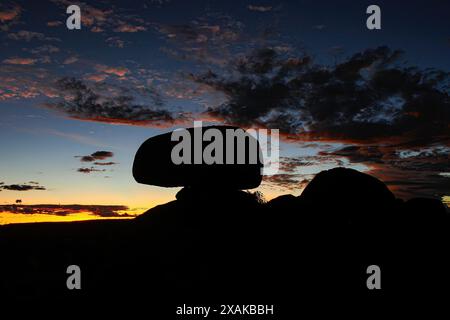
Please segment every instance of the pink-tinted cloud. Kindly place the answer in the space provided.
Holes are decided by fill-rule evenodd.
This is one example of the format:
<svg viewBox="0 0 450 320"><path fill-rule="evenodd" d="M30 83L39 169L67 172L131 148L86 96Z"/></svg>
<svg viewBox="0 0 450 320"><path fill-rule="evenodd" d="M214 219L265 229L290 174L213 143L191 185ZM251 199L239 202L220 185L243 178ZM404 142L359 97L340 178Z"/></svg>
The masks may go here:
<svg viewBox="0 0 450 320"><path fill-rule="evenodd" d="M49 21L48 23L47 21L47 26L51 27L55 27L59 26L63 24L61 21Z"/></svg>
<svg viewBox="0 0 450 320"><path fill-rule="evenodd" d="M131 33L142 31L146 31L147 29L146 27L142 26L138 26L127 24L121 24L123 25L119 25L114 31L118 32Z"/></svg>
<svg viewBox="0 0 450 320"><path fill-rule="evenodd" d="M69 57L63 61L63 64L72 64L78 61L78 58L74 56L70 56L72 57Z"/></svg>
<svg viewBox="0 0 450 320"><path fill-rule="evenodd" d="M268 12L272 10L272 7L270 6L251 5L248 5L248 9L251 11L262 12Z"/></svg>
<svg viewBox="0 0 450 320"><path fill-rule="evenodd" d="M12 8L1 11L0 12L0 22L7 22L11 21L15 19L20 15L21 11L21 7L17 5Z"/></svg>
<svg viewBox="0 0 450 320"><path fill-rule="evenodd" d="M7 64L18 65L32 65L36 63L37 61L37 59L27 58L21 58L13 57L15 58L10 58L3 60L3 63Z"/></svg>
<svg viewBox="0 0 450 320"><path fill-rule="evenodd" d="M97 26L95 26L91 28L91 32L97 33L104 32L104 29L101 28Z"/></svg>
<svg viewBox="0 0 450 320"><path fill-rule="evenodd" d="M98 169L94 168L95 167L85 168L84 167L82 168L77 169L77 173L78 172L86 174L89 174L95 172L104 172L107 170L103 169L102 170Z"/></svg>
<svg viewBox="0 0 450 320"><path fill-rule="evenodd" d="M86 79L92 81L97 82L101 82L105 80L108 76L107 74L93 74L88 76L87 75Z"/></svg>
<svg viewBox="0 0 450 320"><path fill-rule="evenodd" d="M96 67L97 70L108 74L113 74L117 76L122 77L126 75L126 74L130 72L130 70L124 67L115 67L103 65L98 64Z"/></svg>
<svg viewBox="0 0 450 320"><path fill-rule="evenodd" d="M49 37L45 35L42 33L24 30L22 30L17 32L8 34L8 38L12 40L15 40L20 41L20 40L28 42L33 40L48 41L60 41L60 39L53 37Z"/></svg>

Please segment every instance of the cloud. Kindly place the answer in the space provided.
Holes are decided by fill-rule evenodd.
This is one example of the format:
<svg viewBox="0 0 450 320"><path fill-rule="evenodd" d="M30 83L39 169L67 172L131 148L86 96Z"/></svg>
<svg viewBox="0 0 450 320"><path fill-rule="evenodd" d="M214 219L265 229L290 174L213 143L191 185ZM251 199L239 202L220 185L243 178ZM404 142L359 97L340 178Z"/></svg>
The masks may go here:
<svg viewBox="0 0 450 320"><path fill-rule="evenodd" d="M36 54L43 54L48 53L50 54L59 52L61 50L57 47L52 45L44 45L30 50L31 53Z"/></svg>
<svg viewBox="0 0 450 320"><path fill-rule="evenodd" d="M48 23L47 21L47 26L51 27L55 27L59 26L63 24L61 21L49 21Z"/></svg>
<svg viewBox="0 0 450 320"><path fill-rule="evenodd" d="M108 45L109 46L111 47L124 48L125 44L125 41L117 37L110 37L105 40Z"/></svg>
<svg viewBox="0 0 450 320"><path fill-rule="evenodd" d="M264 176L263 180L265 184L272 184L283 188L291 191L300 190L302 189L308 180L302 180L300 176L299 175L289 174L276 174L274 175L268 176Z"/></svg>
<svg viewBox="0 0 450 320"><path fill-rule="evenodd" d="M77 171L78 172L86 174L89 174L95 172L104 172L107 170L103 169L97 169L93 167L88 168L82 167L84 168L78 168Z"/></svg>
<svg viewBox="0 0 450 320"><path fill-rule="evenodd" d="M433 197L440 198L450 194L450 178L443 173L448 172L448 160L450 156L450 147L437 144L426 147L417 147L406 144L399 144L395 145L372 145L368 146L364 145L352 145L341 148L333 152L323 152L320 154L337 157L344 157L354 163L363 163L370 167L369 173L384 181L397 196L402 198L421 197Z"/></svg>
<svg viewBox="0 0 450 320"><path fill-rule="evenodd" d="M270 6L264 6L252 5L248 5L248 7L247 7L250 11L263 12L268 12L272 10L272 7Z"/></svg>
<svg viewBox="0 0 450 320"><path fill-rule="evenodd" d="M82 156L81 155L81 160L79 161L86 162L92 162L96 159L94 157L90 156ZM80 157L80 156L76 156L76 157Z"/></svg>
<svg viewBox="0 0 450 320"><path fill-rule="evenodd" d="M7 212L15 214L22 214L33 215L40 214L62 216L69 216L69 215L87 212L94 216L107 218L118 217L133 217L135 216L125 212L129 210L128 206L118 205L45 205L0 205L0 212Z"/></svg>
<svg viewBox="0 0 450 320"><path fill-rule="evenodd" d="M29 62L27 57L26 59L14 57L6 60L0 69L0 87L2 91L0 94L0 100L15 99L23 98L27 99L36 97L40 95L49 97L53 97L56 95L56 91L51 82L53 78L52 74L47 69L35 67L37 63L38 59L31 59Z"/></svg>
<svg viewBox="0 0 450 320"><path fill-rule="evenodd" d="M119 86L107 85L89 85L80 80L72 78L63 78L57 81L56 86L62 97L54 101L47 103L47 107L56 110L61 111L76 119L90 121L136 125L160 125L173 123L174 119L169 111L162 109L163 102L158 92L151 87L139 88L131 88Z"/></svg>
<svg viewBox="0 0 450 320"><path fill-rule="evenodd" d="M143 26L139 26L127 24L122 24L120 25L113 30L116 32L133 33L141 31L146 31L147 29L147 28Z"/></svg>
<svg viewBox="0 0 450 320"><path fill-rule="evenodd" d="M10 58L3 60L3 63L7 64L16 65L34 65L37 61L37 59L27 58L23 58L13 57L15 58Z"/></svg>
<svg viewBox="0 0 450 320"><path fill-rule="evenodd" d="M114 156L114 154L113 152L105 151L98 151L91 154L91 158L92 157L97 160L103 160Z"/></svg>
<svg viewBox="0 0 450 320"><path fill-rule="evenodd" d="M22 129L22 130L35 134L48 134L52 135L73 141L77 143L92 146L98 147L102 147L107 146L103 143L95 139L90 136L87 136L76 133L64 132L52 129L34 130L26 130Z"/></svg>
<svg viewBox="0 0 450 320"><path fill-rule="evenodd" d="M28 191L37 190L39 191L46 190L46 188L40 185L36 182L31 182L28 184L17 184L7 185L3 183L0 184L0 192L1 190L14 191Z"/></svg>
<svg viewBox="0 0 450 320"><path fill-rule="evenodd" d="M68 65L68 64L72 64L78 61L78 57L73 56L66 58L63 62L63 64Z"/></svg>
<svg viewBox="0 0 450 320"><path fill-rule="evenodd" d="M101 166L108 166L115 165L118 163L114 162L94 162L94 165Z"/></svg>
<svg viewBox="0 0 450 320"><path fill-rule="evenodd" d="M99 169L98 167L110 166L118 164L115 162L110 161L108 162L101 162L97 160L105 160L114 156L114 153L109 151L96 151L90 155L82 156L75 156L75 158L80 158L81 163L82 162L86 162L93 163L93 166L89 167L85 167L79 168L78 167L77 172L87 174L98 172L104 172L107 170L105 169Z"/></svg>
<svg viewBox="0 0 450 320"><path fill-rule="evenodd" d="M123 77L124 76L128 73L130 73L130 71L128 68L122 67L115 67L98 64L98 65L95 66L97 70L103 72L107 74L111 74L115 75L119 77Z"/></svg>
<svg viewBox="0 0 450 320"><path fill-rule="evenodd" d="M301 140L357 141L361 143L390 143L394 140L415 141L419 144L426 144L450 135L450 100L448 92L449 73L433 69L422 70L397 64L401 56L401 51L393 51L384 46L356 54L334 66L319 65L314 63L312 57L306 54L297 57L280 54L271 48L264 48L254 51L246 56L235 59L231 62L232 70L222 73L210 71L202 74L191 76L194 81L208 86L213 90L223 93L228 99L225 103L208 109L207 113L217 119L243 126L260 126L280 129L283 133L292 135Z"/></svg>
<svg viewBox="0 0 450 320"><path fill-rule="evenodd" d="M188 24L158 24L154 27L164 37L168 45L160 49L177 60L193 60L203 64L224 65L228 62L228 57L235 54L232 50L232 46L240 41L242 45L248 45L248 39L243 38L243 32L244 24L234 19L229 16L216 14L209 14L193 21ZM247 42L241 42L247 39Z"/></svg>
<svg viewBox="0 0 450 320"><path fill-rule="evenodd" d="M90 30L92 31L90 32L99 33L104 32L105 30L97 26L92 27Z"/></svg>
<svg viewBox="0 0 450 320"><path fill-rule="evenodd" d="M280 187L292 192L301 191L312 178L318 173L326 168L341 167L351 167L350 163L344 163L338 157L315 151L315 154L290 157L280 157L279 162L279 171L277 174L263 177L263 181L265 186L280 188ZM322 144L311 147L315 149L327 149L331 147L325 144ZM307 144L303 144L303 147L310 148Z"/></svg>
<svg viewBox="0 0 450 320"><path fill-rule="evenodd" d="M80 158L80 161L85 162L93 162L97 160L104 160L108 158L110 158L114 156L114 153L109 151L96 151L90 155L84 156L75 156L76 158Z"/></svg>
<svg viewBox="0 0 450 320"><path fill-rule="evenodd" d="M21 7L17 5L16 5L6 9L7 8L3 9L0 6L1 11L0 12L0 22L4 23L7 22L12 21L19 17L19 16L21 12Z"/></svg>
<svg viewBox="0 0 450 320"><path fill-rule="evenodd" d="M8 33L7 38L14 40L20 41L21 40L28 42L33 41L31 40L48 41L60 41L60 39L52 37L48 37L41 33L30 31L25 30L21 30L21 31L14 33Z"/></svg>

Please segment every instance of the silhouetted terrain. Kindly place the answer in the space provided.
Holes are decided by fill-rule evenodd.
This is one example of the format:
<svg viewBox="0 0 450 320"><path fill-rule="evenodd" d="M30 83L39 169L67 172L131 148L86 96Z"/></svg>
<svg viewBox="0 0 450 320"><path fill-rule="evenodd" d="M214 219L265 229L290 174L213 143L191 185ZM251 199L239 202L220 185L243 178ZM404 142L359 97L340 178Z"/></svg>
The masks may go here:
<svg viewBox="0 0 450 320"><path fill-rule="evenodd" d="M184 188L177 195L177 200L156 207L133 220L9 225L0 227L0 245L2 254L1 275L1 294L9 298L29 300L74 298L105 299L120 296L124 299L142 298L142 294L167 299L192 299L220 301L224 297L237 300L257 300L280 302L284 295L292 297L290 292L307 292L310 298L336 293L353 296L364 295L394 295L413 292L420 294L449 284L448 273L449 224L446 209L439 201L428 199L413 199L406 202L396 199L381 182L370 176L348 169L337 168L318 174L300 197L282 196L262 205L254 195L241 191L230 191ZM380 265L382 272L382 289L379 293L366 289L366 267L372 264ZM66 287L66 267L73 263L82 268L82 291L69 291Z"/></svg>
<svg viewBox="0 0 450 320"><path fill-rule="evenodd" d="M311 301L357 301L366 299L375 303L402 295L417 295L432 294L450 284L448 272L450 264L447 258L449 247L449 219L446 207L436 199L413 199L406 202L396 198L382 182L373 177L351 169L335 168L318 174L299 197L285 195L264 203L255 195L230 186L210 188L207 184L184 187L177 195L176 200L153 208L132 220L127 220L11 225L0 226L0 249L2 259L0 265L0 291L3 298L31 301L41 300L62 301L69 299L85 301L143 301L152 306L160 306L162 302L241 303L258 303L279 304L287 309L295 307L301 297L302 304ZM66 267L72 264L80 265L82 272L82 289L70 291L66 287ZM381 290L368 290L366 286L366 268L374 264L381 267Z"/></svg>

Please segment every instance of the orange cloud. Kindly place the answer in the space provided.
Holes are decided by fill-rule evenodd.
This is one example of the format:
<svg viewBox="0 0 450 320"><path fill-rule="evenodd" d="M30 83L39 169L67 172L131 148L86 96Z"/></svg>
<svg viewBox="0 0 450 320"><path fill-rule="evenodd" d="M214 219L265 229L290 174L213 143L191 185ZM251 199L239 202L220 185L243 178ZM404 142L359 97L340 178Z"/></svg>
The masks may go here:
<svg viewBox="0 0 450 320"><path fill-rule="evenodd" d="M76 62L77 60L78 62L78 58L74 56L71 56L64 60L63 64L71 64Z"/></svg>
<svg viewBox="0 0 450 320"><path fill-rule="evenodd" d="M145 27L141 26L137 26L125 24L123 24L119 26L113 31L119 32L123 32L132 33L141 31L145 31L148 29Z"/></svg>
<svg viewBox="0 0 450 320"><path fill-rule="evenodd" d="M11 21L18 17L19 16L21 12L21 8L18 6L16 6L10 10L4 11L0 11L0 21L2 22L6 22Z"/></svg>
<svg viewBox="0 0 450 320"><path fill-rule="evenodd" d="M36 59L26 58L11 58L3 60L3 63L7 64L20 65L31 65L35 64L37 60Z"/></svg>
<svg viewBox="0 0 450 320"><path fill-rule="evenodd" d="M108 76L109 75L103 74L92 74L85 78L88 80L98 82L104 81Z"/></svg>
<svg viewBox="0 0 450 320"><path fill-rule="evenodd" d="M124 67L114 67L102 65L96 65L96 69L102 72L109 74L113 74L117 76L122 77L126 75L126 74L130 72L130 70Z"/></svg>

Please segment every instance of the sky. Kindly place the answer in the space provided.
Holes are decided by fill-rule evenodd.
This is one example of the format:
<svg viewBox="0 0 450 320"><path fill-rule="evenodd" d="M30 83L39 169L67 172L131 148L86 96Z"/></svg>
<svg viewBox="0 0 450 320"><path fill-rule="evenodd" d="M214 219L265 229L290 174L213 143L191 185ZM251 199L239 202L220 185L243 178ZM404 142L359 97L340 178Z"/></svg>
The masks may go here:
<svg viewBox="0 0 450 320"><path fill-rule="evenodd" d="M370 173L384 181L397 196L404 199L420 196L439 198L445 203L450 203L449 137L450 129L449 73L450 64L450 3L443 1L377 1L381 11L381 30L368 30L366 25L368 1L190 1L180 0L138 1L0 1L0 223L73 220L133 217L156 205L173 200L179 188L164 188L137 184L130 173L137 148L149 137L181 127L191 127L196 119L206 123L233 124L248 128L278 128L282 134L280 173L266 177L258 189L269 199L288 192L297 196L316 173L339 165ZM68 30L66 8L73 4L79 5L81 12L81 30Z"/></svg>

